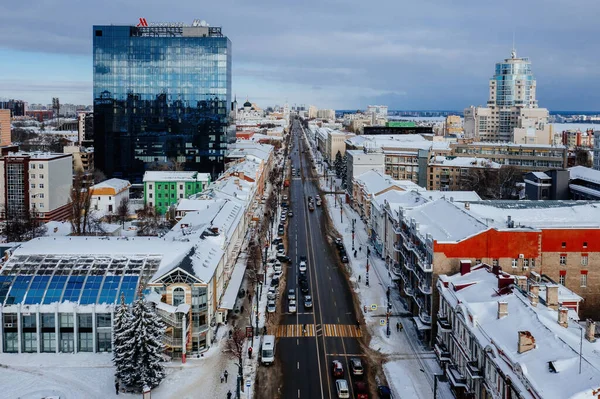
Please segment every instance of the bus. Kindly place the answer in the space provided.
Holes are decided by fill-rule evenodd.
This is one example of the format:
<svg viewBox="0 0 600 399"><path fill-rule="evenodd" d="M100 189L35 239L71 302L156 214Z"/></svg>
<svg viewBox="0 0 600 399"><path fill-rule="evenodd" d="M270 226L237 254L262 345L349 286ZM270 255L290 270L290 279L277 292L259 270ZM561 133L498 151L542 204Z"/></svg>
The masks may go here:
<svg viewBox="0 0 600 399"><path fill-rule="evenodd" d="M274 363L275 357L275 335L264 335L261 350L261 360L262 364L267 365Z"/></svg>

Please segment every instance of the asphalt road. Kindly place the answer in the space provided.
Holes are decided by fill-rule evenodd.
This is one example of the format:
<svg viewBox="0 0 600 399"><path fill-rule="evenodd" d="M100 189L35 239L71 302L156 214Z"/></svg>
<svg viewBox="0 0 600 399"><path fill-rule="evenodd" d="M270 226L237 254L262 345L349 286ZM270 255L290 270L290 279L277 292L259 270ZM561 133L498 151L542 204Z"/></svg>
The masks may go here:
<svg viewBox="0 0 600 399"><path fill-rule="evenodd" d="M331 372L331 361L340 360L344 367L344 377L349 383L351 399L355 397L352 377L349 366L350 357L363 357L358 339L359 331L351 294L344 275L340 269L341 265L334 245L329 242L324 207L315 207L315 211L308 211L307 196L315 197L318 193L318 180L313 180L308 150L303 155L302 150L306 145L299 122L295 121L292 126L292 137L290 150L291 160L286 160L286 166L293 165L296 170L301 170L301 177L292 176L288 194L290 207L294 215L287 220L288 254L292 258L287 270L286 286L278 300L282 302L281 310L285 312L278 327L277 359L283 366L283 381L282 398L337 398L335 379ZM308 280L313 303L312 309L305 309L298 281L298 268L300 255L308 257ZM297 313L288 313L287 292L290 288L296 291ZM301 331L304 324L308 325L306 335Z"/></svg>

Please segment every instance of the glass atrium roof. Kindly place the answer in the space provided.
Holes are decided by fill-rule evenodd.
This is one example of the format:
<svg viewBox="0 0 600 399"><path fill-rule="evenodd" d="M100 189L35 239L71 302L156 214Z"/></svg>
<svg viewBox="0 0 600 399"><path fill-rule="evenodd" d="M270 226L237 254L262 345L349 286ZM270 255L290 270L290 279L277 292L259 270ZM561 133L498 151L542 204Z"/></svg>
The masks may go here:
<svg viewBox="0 0 600 399"><path fill-rule="evenodd" d="M69 255L28 255L26 256L13 256L0 271L0 304L9 305L22 303L27 305L56 303L70 301L81 305L98 304L113 304L119 302L120 294L124 294L126 303L133 302L139 289L144 286L159 267L162 256L150 255L117 256Z"/></svg>

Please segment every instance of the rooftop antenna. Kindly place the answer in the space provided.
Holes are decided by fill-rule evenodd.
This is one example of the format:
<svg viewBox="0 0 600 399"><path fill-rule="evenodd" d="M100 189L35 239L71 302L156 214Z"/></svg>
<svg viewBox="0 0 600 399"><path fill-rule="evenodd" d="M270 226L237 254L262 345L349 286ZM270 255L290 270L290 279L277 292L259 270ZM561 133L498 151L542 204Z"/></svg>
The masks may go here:
<svg viewBox="0 0 600 399"><path fill-rule="evenodd" d="M515 33L513 29L513 38L512 45L511 58L514 59L516 58L515 39Z"/></svg>

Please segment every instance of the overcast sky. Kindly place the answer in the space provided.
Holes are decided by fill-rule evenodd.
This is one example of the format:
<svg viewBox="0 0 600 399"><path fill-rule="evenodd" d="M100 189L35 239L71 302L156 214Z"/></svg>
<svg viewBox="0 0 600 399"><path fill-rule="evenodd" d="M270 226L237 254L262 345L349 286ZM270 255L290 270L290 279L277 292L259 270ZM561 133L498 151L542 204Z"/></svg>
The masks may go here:
<svg viewBox="0 0 600 399"><path fill-rule="evenodd" d="M460 110L469 105L484 105L487 100L489 78L493 75L495 63L509 56L515 31L517 55L531 58L537 83L539 105L554 110L600 110L600 50L596 25L600 11L600 0L506 0L502 1L430 0L408 1L305 0L297 1L273 0L174 1L154 0L103 1L65 0L31 0L26 2L4 1L0 3L0 98L17 98L32 102L49 103L54 95L60 97L62 103L92 104L92 24L136 24L141 16L152 22L191 22L196 18L205 20L213 26L220 26L233 43L233 92L240 98L248 97L262 106L282 103L316 105L321 108L353 109L376 103L389 105L390 109L439 109Z"/></svg>

